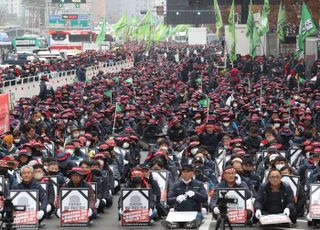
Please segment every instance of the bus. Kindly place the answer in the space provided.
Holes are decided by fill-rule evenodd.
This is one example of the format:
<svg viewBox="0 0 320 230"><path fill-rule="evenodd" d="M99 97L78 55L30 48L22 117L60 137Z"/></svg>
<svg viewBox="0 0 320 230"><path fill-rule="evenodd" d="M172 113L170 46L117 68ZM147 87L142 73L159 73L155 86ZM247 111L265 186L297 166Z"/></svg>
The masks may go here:
<svg viewBox="0 0 320 230"><path fill-rule="evenodd" d="M49 44L49 49L52 50L66 51L66 52L74 50L81 52L82 51L87 47L88 47L88 44L93 44L96 40L98 33L99 32L94 32L86 30L69 30L71 31L65 30L50 30L49 33L49 40L48 38ZM106 35L106 39L108 40L113 39L111 35L107 34Z"/></svg>
<svg viewBox="0 0 320 230"><path fill-rule="evenodd" d="M13 49L14 49L16 53L33 53L34 50L43 48L47 48L47 42L45 38L45 37L37 35L25 35L23 36L14 38L12 42Z"/></svg>

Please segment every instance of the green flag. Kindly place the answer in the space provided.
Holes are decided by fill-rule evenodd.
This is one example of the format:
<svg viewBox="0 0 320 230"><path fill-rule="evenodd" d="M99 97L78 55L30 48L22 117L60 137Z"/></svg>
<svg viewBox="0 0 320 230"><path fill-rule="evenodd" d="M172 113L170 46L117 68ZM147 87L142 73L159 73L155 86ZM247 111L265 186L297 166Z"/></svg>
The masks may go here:
<svg viewBox="0 0 320 230"><path fill-rule="evenodd" d="M200 77L196 79L195 82L201 84L202 84L202 77Z"/></svg>
<svg viewBox="0 0 320 230"><path fill-rule="evenodd" d="M116 106L116 112L122 112L122 108L121 104L117 103Z"/></svg>
<svg viewBox="0 0 320 230"><path fill-rule="evenodd" d="M113 77L112 80L116 82L117 82L121 79L118 77Z"/></svg>
<svg viewBox="0 0 320 230"><path fill-rule="evenodd" d="M113 97L112 96L112 90L108 90L104 92L104 95L109 98Z"/></svg>
<svg viewBox="0 0 320 230"><path fill-rule="evenodd" d="M231 35L231 39L230 54L230 59L231 61L235 61L236 59L236 37L235 30L234 13L234 0L232 2L232 3L228 19L229 27L229 31Z"/></svg>
<svg viewBox="0 0 320 230"><path fill-rule="evenodd" d="M129 78L124 81L125 82L129 84L133 84L133 79L131 78Z"/></svg>
<svg viewBox="0 0 320 230"><path fill-rule="evenodd" d="M126 14L122 16L117 23L112 26L113 30L114 30L115 34L119 34L121 31L127 27L128 21L127 14Z"/></svg>
<svg viewBox="0 0 320 230"><path fill-rule="evenodd" d="M279 40L283 42L285 38L285 28L286 16L286 12L285 8L282 4L282 2L281 1L279 8L278 16L277 27L277 35L279 39Z"/></svg>
<svg viewBox="0 0 320 230"><path fill-rule="evenodd" d="M158 42L162 41L166 39L167 30L167 26L162 23L160 24L159 24L154 33L154 38L153 36L154 41Z"/></svg>
<svg viewBox="0 0 320 230"><path fill-rule="evenodd" d="M99 33L96 39L96 44L100 45L105 41L106 27L106 17L104 17L103 22L100 29Z"/></svg>
<svg viewBox="0 0 320 230"><path fill-rule="evenodd" d="M299 34L297 40L297 49L295 55L298 56L299 56L302 51L304 51L304 43L306 38L311 35L317 31L317 27L313 20L312 16L306 4L304 2L302 7L301 14L301 18L299 30Z"/></svg>
<svg viewBox="0 0 320 230"><path fill-rule="evenodd" d="M201 100L197 103L203 107L209 107L210 102L209 98L206 98Z"/></svg>
<svg viewBox="0 0 320 230"><path fill-rule="evenodd" d="M246 31L246 36L249 38L250 42L249 52L250 56L255 57L256 55L256 46L260 43L260 39L254 20L254 18L252 10L252 0L250 2L249 12L247 20Z"/></svg>
<svg viewBox="0 0 320 230"><path fill-rule="evenodd" d="M217 36L219 33L220 28L224 27L223 26L223 23L220 10L217 0L214 0L214 8L215 18L216 32Z"/></svg>
<svg viewBox="0 0 320 230"><path fill-rule="evenodd" d="M142 19L139 25L138 31L138 35L143 37L147 36L147 40L149 36L150 38L151 33L152 17L152 12L149 10L146 14Z"/></svg>
<svg viewBox="0 0 320 230"><path fill-rule="evenodd" d="M259 33L261 36L265 35L269 31L269 27L268 16L270 12L270 7L269 0L264 0L264 3L261 16L260 24Z"/></svg>

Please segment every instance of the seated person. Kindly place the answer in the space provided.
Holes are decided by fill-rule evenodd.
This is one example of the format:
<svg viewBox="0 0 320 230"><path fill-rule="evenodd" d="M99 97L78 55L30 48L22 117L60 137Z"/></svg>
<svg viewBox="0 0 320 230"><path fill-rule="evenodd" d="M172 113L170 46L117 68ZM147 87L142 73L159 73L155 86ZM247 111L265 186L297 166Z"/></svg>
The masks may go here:
<svg viewBox="0 0 320 230"><path fill-rule="evenodd" d="M297 219L296 214L293 192L291 188L288 184L281 182L281 174L279 170L275 169L270 169L267 179L267 182L261 185L254 203L255 214L255 218L260 219L261 215L276 214L282 214L282 213L286 215L290 218L291 222L295 224Z"/></svg>
<svg viewBox="0 0 320 230"><path fill-rule="evenodd" d="M248 187L245 183L241 181L239 176L237 176L236 171L232 166L229 166L224 169L222 179L221 181L216 187L212 197L210 200L210 208L213 212L213 216L216 220L220 215L220 211L218 203L218 189L235 188L241 188L246 189L246 194L245 196L246 200L250 199L251 197L251 193ZM252 212L251 210L247 210L247 216L248 224L250 224L250 220L252 216Z"/></svg>
<svg viewBox="0 0 320 230"><path fill-rule="evenodd" d="M194 170L193 166L189 164L182 165L181 173L181 177L179 181L173 185L173 187L169 190L168 197L168 204L170 207L174 207L174 211L181 211L198 212L196 219L190 222L185 223L181 223L182 227L189 229L197 228L201 225L203 218L201 211L201 203L206 202L208 198L207 193L204 186L202 182L192 178L194 178ZM180 227L180 223L174 223L166 221L163 221L162 224L165 228L171 229Z"/></svg>

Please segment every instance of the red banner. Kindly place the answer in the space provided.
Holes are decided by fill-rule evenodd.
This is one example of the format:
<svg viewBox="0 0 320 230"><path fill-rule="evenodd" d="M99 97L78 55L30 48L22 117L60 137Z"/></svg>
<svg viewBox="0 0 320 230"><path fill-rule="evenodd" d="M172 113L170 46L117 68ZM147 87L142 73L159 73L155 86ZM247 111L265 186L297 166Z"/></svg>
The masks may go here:
<svg viewBox="0 0 320 230"><path fill-rule="evenodd" d="M10 131L10 113L9 98L9 94L7 93L3 94L0 94L0 134L2 134L8 131Z"/></svg>
<svg viewBox="0 0 320 230"><path fill-rule="evenodd" d="M309 210L311 218L312 217L319 217L320 215L320 204L310 204Z"/></svg>
<svg viewBox="0 0 320 230"><path fill-rule="evenodd" d="M123 216L122 220L123 224L134 223L142 223L149 222L149 210L145 209L141 209L143 210L126 210L123 212Z"/></svg>
<svg viewBox="0 0 320 230"><path fill-rule="evenodd" d="M88 210L66 210L62 213L61 218L61 224L69 224L80 223L84 223L88 222Z"/></svg>
<svg viewBox="0 0 320 230"><path fill-rule="evenodd" d="M245 210L228 210L228 211L227 215L230 222L231 223L245 223L247 218L247 211Z"/></svg>
<svg viewBox="0 0 320 230"><path fill-rule="evenodd" d="M37 222L37 211L17 211L16 213L15 211L14 224L17 225L23 225L36 224Z"/></svg>

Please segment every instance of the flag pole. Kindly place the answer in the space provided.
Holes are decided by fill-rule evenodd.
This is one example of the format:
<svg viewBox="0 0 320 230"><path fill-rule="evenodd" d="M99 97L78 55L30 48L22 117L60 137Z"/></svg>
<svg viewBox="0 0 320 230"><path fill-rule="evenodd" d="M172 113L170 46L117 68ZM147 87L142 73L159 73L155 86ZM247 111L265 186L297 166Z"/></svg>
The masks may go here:
<svg viewBox="0 0 320 230"><path fill-rule="evenodd" d="M117 110L118 102L116 102L115 111L114 119L113 123L112 134L113 136L115 134L115 130L116 120Z"/></svg>
<svg viewBox="0 0 320 230"><path fill-rule="evenodd" d="M208 103L207 117L207 122L208 124L210 110L210 99L211 98L207 97Z"/></svg>

